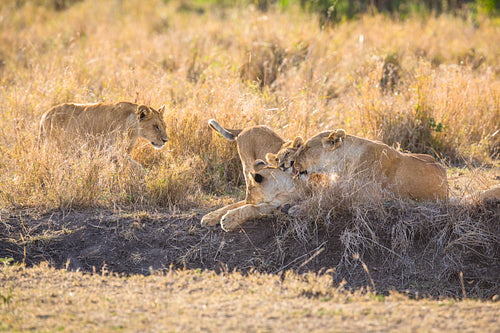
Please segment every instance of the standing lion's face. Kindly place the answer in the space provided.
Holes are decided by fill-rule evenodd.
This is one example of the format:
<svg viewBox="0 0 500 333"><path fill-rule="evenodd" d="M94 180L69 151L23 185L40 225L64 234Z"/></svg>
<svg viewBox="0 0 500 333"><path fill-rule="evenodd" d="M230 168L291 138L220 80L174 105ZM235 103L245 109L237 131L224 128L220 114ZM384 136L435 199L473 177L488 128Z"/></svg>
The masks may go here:
<svg viewBox="0 0 500 333"><path fill-rule="evenodd" d="M267 162L273 166L278 167L282 170L290 174L294 163L293 156L297 150L292 147L285 147L280 150L277 154L268 153L266 156Z"/></svg>
<svg viewBox="0 0 500 333"><path fill-rule="evenodd" d="M161 149L168 140L168 137L166 131L166 125L163 119L164 111L166 106L162 106L158 111L152 108L145 105L139 105L136 112L137 118L139 122L140 135L150 141L153 146L157 149Z"/></svg>

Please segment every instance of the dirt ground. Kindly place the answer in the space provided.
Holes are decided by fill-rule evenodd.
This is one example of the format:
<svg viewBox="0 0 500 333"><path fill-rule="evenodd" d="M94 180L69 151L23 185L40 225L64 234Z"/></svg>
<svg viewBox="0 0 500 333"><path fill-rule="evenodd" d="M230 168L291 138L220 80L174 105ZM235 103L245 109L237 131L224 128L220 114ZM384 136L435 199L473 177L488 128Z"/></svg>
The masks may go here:
<svg viewBox="0 0 500 333"><path fill-rule="evenodd" d="M391 234L402 221L407 221L418 214L421 220L422 211L400 210L394 208L390 218L385 222L389 231L385 234L378 230L380 242L378 250L368 249L362 253L360 260L346 258L345 243L346 233L341 230L359 228L348 225L353 217L347 216L339 219L339 227L333 230L317 230L314 239L305 241L294 235L283 237L287 225L286 218L272 217L246 223L239 231L225 232L218 227L202 227L199 223L204 212L174 213L167 211L118 211L95 209L65 212L59 211L38 215L26 210L15 212L2 212L0 216L0 258L12 258L17 262L24 262L29 266L45 262L56 268L65 268L87 272L108 272L149 275L153 271L184 268L216 271L255 271L283 275L288 269L300 273L311 271L332 275L335 284L345 283L348 288L375 287L377 292L386 293L391 290L403 291L413 295L426 295L436 297L462 297L464 291L470 296L487 299L500 293L500 243L498 239L500 209L497 201L481 207L474 213L490 228L487 233L493 235L493 243L486 249L474 246L455 248L451 240L442 253L435 253L429 241L425 241L425 223L412 239L420 245L409 248L408 255L404 258L391 249ZM450 261L460 261L457 269L450 268ZM454 214L444 208L445 212L433 211L435 215ZM460 251L466 253L449 257L449 252L454 253ZM464 274L460 276L458 270Z"/></svg>
<svg viewBox="0 0 500 333"><path fill-rule="evenodd" d="M117 212L96 209L96 210L73 211L68 213L56 212L36 217L26 212L3 214L0 225L0 257L12 257L17 261L32 265L45 261L56 267L67 267L76 270L89 271L105 269L118 273L139 274L149 274L151 270L174 268L245 271L251 269L269 272L277 272L287 268L296 268L305 262L314 252L315 248L302 244L301 248L296 248L296 244L290 244L284 248L281 256L277 256L276 230L278 222L272 217L246 223L243 228L235 232L224 232L218 227L200 227L201 214L173 214L167 211L143 212ZM326 253L322 253L321 260L304 265L301 270L317 270L324 267L333 267L338 263L340 250L334 246L329 246Z"/></svg>

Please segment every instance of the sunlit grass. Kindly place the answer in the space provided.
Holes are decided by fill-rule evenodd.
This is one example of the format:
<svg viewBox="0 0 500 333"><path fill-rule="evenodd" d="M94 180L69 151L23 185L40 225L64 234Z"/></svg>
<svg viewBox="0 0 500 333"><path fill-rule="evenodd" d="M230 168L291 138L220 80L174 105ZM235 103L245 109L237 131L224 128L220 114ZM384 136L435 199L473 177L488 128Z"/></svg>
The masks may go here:
<svg viewBox="0 0 500 333"><path fill-rule="evenodd" d="M496 165L500 147L500 94L499 25L482 18L477 26L467 20L449 16L393 20L382 15L370 16L321 30L316 18L291 7L285 11L260 12L252 7L225 8L213 6L203 12L180 9L180 2L149 1L87 1L77 2L61 12L37 2L29 2L19 7L7 0L0 7L0 206L60 208L70 206L161 205L172 207L181 202L197 203L204 195L223 194L242 184L235 147L212 133L205 123L213 117L226 127L242 127L265 123L287 139L299 135L307 137L325 129L344 128L350 133L386 142L402 149L433 154L449 165ZM115 169L108 156L85 151L77 156L56 150L44 151L37 147L37 133L40 116L51 106L62 102L135 101L157 107L167 104L166 119L170 141L162 151L153 151L146 142L140 142L132 155L148 169L144 177L131 176L129 169ZM383 91L380 87L384 61L389 55L399 62L399 79L393 91ZM493 185L490 180L482 183L483 188Z"/></svg>
<svg viewBox="0 0 500 333"><path fill-rule="evenodd" d="M498 303L469 300L458 302L450 297L439 302L424 298L418 300L410 299L405 294L394 292L384 296L370 290L346 291L343 285L332 287L330 272L320 275L312 273L299 275L289 271L281 277L275 274L225 272L221 274L199 270L171 270L161 274L122 276L110 273L105 269L94 274L53 269L44 264L31 268L8 264L0 266L3 284L0 288L0 329L7 331L24 331L28 330L59 331L179 331L290 330L294 331L298 328L314 331L370 331L375 327L398 331L425 331L434 329L451 330L494 331L498 325Z"/></svg>

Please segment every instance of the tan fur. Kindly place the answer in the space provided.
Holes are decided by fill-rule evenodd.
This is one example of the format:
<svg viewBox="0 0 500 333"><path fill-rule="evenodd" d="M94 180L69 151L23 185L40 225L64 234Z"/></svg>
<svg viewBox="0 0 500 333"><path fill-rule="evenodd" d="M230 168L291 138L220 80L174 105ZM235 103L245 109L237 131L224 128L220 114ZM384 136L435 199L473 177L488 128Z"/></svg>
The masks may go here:
<svg viewBox="0 0 500 333"><path fill-rule="evenodd" d="M481 191L479 194L479 198L482 200L500 200L500 186L496 186L492 188L487 190Z"/></svg>
<svg viewBox="0 0 500 333"><path fill-rule="evenodd" d="M239 226L245 221L258 218L272 213L279 207L284 204L289 203L300 195L301 181L295 178L276 167L268 166L262 161L258 159L253 168L256 171L248 173L247 196L245 200L227 206L205 215L202 219L202 224L207 225L213 225L220 223L223 230L228 231L233 230Z"/></svg>
<svg viewBox="0 0 500 333"><path fill-rule="evenodd" d="M249 173L248 177L249 181L247 189L247 199L227 206L217 210L204 216L202 221L206 224L216 224L220 222L222 229L226 231L230 231L237 228L246 221L259 218L276 212L279 208L298 200L302 199L310 193L314 193L320 188L325 188L331 184L331 180L330 176L315 173L311 174L306 178L300 177L295 177L278 168L271 166L266 166L263 161L255 161L254 173ZM500 185L485 191L479 191L465 199L494 200L500 200ZM294 209L300 206L295 206L290 209L290 215ZM432 160L429 158L424 158L428 163Z"/></svg>
<svg viewBox="0 0 500 333"><path fill-rule="evenodd" d="M255 199L256 194L252 194L254 190L251 174L254 170L254 164L256 160L264 160L267 153L277 153L287 141L283 140L281 137L268 127L261 125L253 126L243 129L228 129L221 126L213 119L210 119L208 123L210 127L219 133L225 138L231 141L236 141L238 153L241 161L246 185L246 199L227 206L205 215L201 221L201 225L214 225L220 223L224 230L228 230L233 229L242 222L229 222L223 223L222 219L229 211L236 210L233 214L248 215L257 214L259 212L263 214L267 206L265 205L258 208L254 207ZM249 204L254 206L248 206Z"/></svg>
<svg viewBox="0 0 500 333"><path fill-rule="evenodd" d="M247 187L247 195L248 193L248 185L249 181L248 176L253 169L254 162L257 160L264 160L267 153L276 153L288 142L283 139L269 127L262 125L253 126L242 129L230 129L224 128L218 124L215 120L211 119L209 122L210 127L221 134L229 140L236 141L238 153L242 164L243 173Z"/></svg>
<svg viewBox="0 0 500 333"><path fill-rule="evenodd" d="M486 201L500 201L500 184L489 189L480 191L477 191L470 195L464 197L464 199L469 201L473 200ZM453 197L454 201L458 199Z"/></svg>
<svg viewBox="0 0 500 333"><path fill-rule="evenodd" d="M297 150L293 158L299 174L292 175L274 166L267 165L262 161L256 161L252 167L254 171L247 174L247 195L245 200L227 206L205 215L202 220L202 224L209 225L221 224L223 230L228 231L236 229L246 221L259 218L273 213L282 206L303 198L320 187L324 188L330 185L333 180L343 176L355 177L363 184L368 181L374 183L374 191L381 189L388 190L401 197L424 200L447 199L448 193L446 174L444 168L429 155L401 153L382 143L347 135L343 129L321 133L307 141L294 146ZM500 200L500 186L489 190L478 192L477 197L484 200ZM283 146L282 152L295 145L289 143ZM276 157L276 154L266 154L267 158ZM316 160L325 164L315 163ZM307 175L301 173L307 170Z"/></svg>
<svg viewBox="0 0 500 333"><path fill-rule="evenodd" d="M303 174L319 173L338 176L340 178L354 177L358 179L362 179L380 185L382 189L387 190L400 197L418 200L425 200L448 199L448 189L446 172L442 165L429 155L402 153L382 143L369 140L346 134L344 130L339 130L322 132L306 141L297 151L294 156L294 167L298 173Z"/></svg>
<svg viewBox="0 0 500 333"><path fill-rule="evenodd" d="M303 143L303 139L301 137L297 137L292 141L288 142L284 144L281 148L276 154L270 153L266 154L266 159L269 164L273 166L278 167L284 171L291 174L293 170L293 166L294 162L293 157L297 150Z"/></svg>
<svg viewBox="0 0 500 333"><path fill-rule="evenodd" d="M165 106L157 110L145 105L140 105L129 102L120 102L116 103L107 103L85 104L64 103L53 107L42 116L40 123L40 141L55 141L60 134L64 134L64 141L70 140L75 136L104 136L110 144L115 144L117 140L125 138L126 142L127 153L131 152L138 138L142 137L150 141L153 146L158 149L162 147L168 139L166 132L166 126L163 119Z"/></svg>

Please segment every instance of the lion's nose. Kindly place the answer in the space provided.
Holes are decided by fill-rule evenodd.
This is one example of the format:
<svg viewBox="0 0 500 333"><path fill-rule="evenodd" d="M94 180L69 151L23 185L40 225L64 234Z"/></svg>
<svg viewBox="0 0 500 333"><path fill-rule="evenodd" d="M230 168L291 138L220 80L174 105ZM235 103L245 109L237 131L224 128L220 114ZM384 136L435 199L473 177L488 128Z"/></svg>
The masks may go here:
<svg viewBox="0 0 500 333"><path fill-rule="evenodd" d="M168 138L161 138L162 142L165 143L168 141Z"/></svg>

